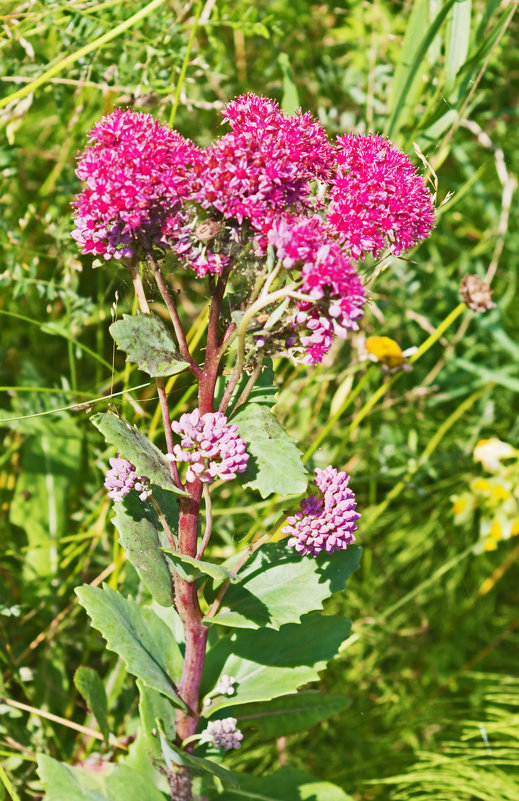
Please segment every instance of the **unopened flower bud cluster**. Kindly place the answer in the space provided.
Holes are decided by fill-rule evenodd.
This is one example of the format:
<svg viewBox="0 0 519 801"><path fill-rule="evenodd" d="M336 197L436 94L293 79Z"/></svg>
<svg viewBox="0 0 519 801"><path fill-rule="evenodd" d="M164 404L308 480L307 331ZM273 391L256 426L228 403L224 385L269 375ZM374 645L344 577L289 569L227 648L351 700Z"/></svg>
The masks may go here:
<svg viewBox="0 0 519 801"><path fill-rule="evenodd" d="M355 541L354 533L357 529L356 521L361 515L355 511L356 505L355 497L349 486L349 477L345 472L341 472L329 465L325 470L315 469L315 484L322 495L312 494L301 501L300 510L287 518L287 524L281 531L290 536L287 544L301 554L316 557L322 551L329 553L347 548L347 546Z"/></svg>
<svg viewBox="0 0 519 801"><path fill-rule="evenodd" d="M179 420L172 423L172 429L181 439L180 444L175 444L172 454L167 454L170 460L187 463L188 467L186 476L188 481L194 481L197 477L206 484L216 479L233 480L237 474L245 471L249 457L244 440L239 437L237 426L228 423L227 418L220 412L211 412L201 415L197 408L193 412L183 414Z"/></svg>
<svg viewBox="0 0 519 801"><path fill-rule="evenodd" d="M138 494L142 501L146 500L152 493L149 483L147 478L136 474L134 465L126 459L117 457L108 459L112 468L106 472L104 487L109 490L108 497L117 502L121 502L130 492L133 488Z"/></svg>
<svg viewBox="0 0 519 801"><path fill-rule="evenodd" d="M201 741L227 751L240 748L243 737L242 733L237 727L237 719L232 717L210 721L207 727L202 734Z"/></svg>

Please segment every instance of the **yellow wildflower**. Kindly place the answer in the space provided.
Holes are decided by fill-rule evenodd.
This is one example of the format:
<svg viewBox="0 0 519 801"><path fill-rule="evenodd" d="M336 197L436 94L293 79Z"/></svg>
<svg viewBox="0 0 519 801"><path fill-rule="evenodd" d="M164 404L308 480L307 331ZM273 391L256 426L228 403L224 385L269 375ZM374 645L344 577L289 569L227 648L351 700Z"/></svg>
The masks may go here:
<svg viewBox="0 0 519 801"><path fill-rule="evenodd" d="M494 438L480 440L476 445L473 454L474 459L481 462L484 468L490 472L495 472L501 469L501 460L515 456L517 452L510 444L493 437Z"/></svg>

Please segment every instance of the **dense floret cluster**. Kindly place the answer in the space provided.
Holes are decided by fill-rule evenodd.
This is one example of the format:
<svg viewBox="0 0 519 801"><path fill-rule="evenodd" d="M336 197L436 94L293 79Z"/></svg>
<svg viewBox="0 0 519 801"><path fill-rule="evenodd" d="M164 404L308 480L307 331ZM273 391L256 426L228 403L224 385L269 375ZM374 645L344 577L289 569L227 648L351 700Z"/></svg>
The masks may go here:
<svg viewBox="0 0 519 801"><path fill-rule="evenodd" d="M291 270L299 268L303 279L301 291L311 297L314 301L297 301L294 325L299 334L300 341L306 352L305 361L310 364L321 362L324 355L331 347L333 334L345 339L348 330L358 330L357 320L362 316L365 299L364 289L353 264L330 234L318 216L293 218L285 217L273 225L268 235L269 242L276 250L277 256L286 268Z"/></svg>
<svg viewBox="0 0 519 801"><path fill-rule="evenodd" d="M90 145L80 157L76 175L88 185L74 202L76 228L72 235L77 241L84 253L92 253L106 259L132 256L140 242L159 243L166 232L170 234L184 221L180 214L184 198L188 195L190 183L190 166L196 159L197 148L174 130L160 124L147 114L116 109L113 113L103 118L90 132Z"/></svg>
<svg viewBox="0 0 519 801"><path fill-rule="evenodd" d="M139 494L139 498L144 501L152 494L149 484L149 480L145 477L141 476L137 476L135 467L132 463L125 459L117 457L108 459L112 468L106 472L104 485L109 491L107 496L116 502L121 502L126 495L133 489Z"/></svg>
<svg viewBox="0 0 519 801"><path fill-rule="evenodd" d="M234 218L240 225L246 218L258 232L267 230L272 219L290 207L307 205L311 181L315 179L325 180L331 177L334 153L323 128L308 114L297 113L294 117L286 115L273 100L246 94L227 105L222 115L231 127L231 132L218 139L205 150L197 168L200 172L199 187L195 197L204 209L217 209L225 218Z"/></svg>
<svg viewBox="0 0 519 801"><path fill-rule="evenodd" d="M386 249L397 256L429 235L435 220L431 194L408 157L383 136L346 134L332 144L321 125L307 113L286 114L275 101L247 93L226 104L221 116L231 130L202 149L145 113L116 110L98 123L90 133L90 144L80 157L76 174L87 184L74 203L76 228L73 234L83 252L115 260L149 253L153 248L174 251L181 264L195 271L197 276L218 275L234 264L235 255L250 247L256 258L263 257L269 243L287 270L300 270L302 281L297 288L313 300L292 302L278 328L285 336L271 336L271 352L283 351L310 364L321 362L336 336L344 338L362 315L366 295L354 264L370 255L376 258ZM258 349L267 343L261 333L253 341ZM287 324L294 328L287 342Z"/></svg>
<svg viewBox="0 0 519 801"><path fill-rule="evenodd" d="M243 737L242 732L236 727L237 719L231 717L210 721L207 727L202 734L201 741L217 747L223 750L227 751L240 748Z"/></svg>
<svg viewBox="0 0 519 801"><path fill-rule="evenodd" d="M230 480L235 478L237 474L245 471L249 457L244 440L239 437L237 426L228 423L227 418L220 412L201 414L197 408L193 412L183 414L178 421L172 422L172 429L181 439L180 444L175 445L172 454L168 454L168 458L177 462L184 462L188 463L187 480L192 482L197 478L206 483L217 479Z"/></svg>
<svg viewBox="0 0 519 801"><path fill-rule="evenodd" d="M323 550L329 553L346 548L355 541L354 533L357 529L356 521L361 515L355 511L356 503L354 493L349 487L349 477L345 472L341 472L329 465L325 470L315 469L315 483L321 495L313 494L301 500L300 510L287 518L287 525L281 529L283 533L289 535L288 544L301 554L315 557Z"/></svg>
<svg viewBox="0 0 519 801"><path fill-rule="evenodd" d="M362 136L350 133L338 138L337 163L337 173L331 187L328 220L353 258L358 261L370 253L376 258L386 247L396 256L429 236L434 223L434 211L431 194L409 158L384 137L376 135Z"/></svg>

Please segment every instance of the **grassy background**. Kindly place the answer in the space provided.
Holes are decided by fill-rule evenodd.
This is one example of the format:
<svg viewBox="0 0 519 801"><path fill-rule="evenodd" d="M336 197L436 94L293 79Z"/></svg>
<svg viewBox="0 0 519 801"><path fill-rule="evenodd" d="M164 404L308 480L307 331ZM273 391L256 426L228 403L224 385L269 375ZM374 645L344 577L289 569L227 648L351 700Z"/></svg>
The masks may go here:
<svg viewBox="0 0 519 801"><path fill-rule="evenodd" d="M73 587L104 575L114 588L131 589L135 582L114 539L109 505L100 487L108 453L78 404L138 386L110 401L160 441L157 399L145 376L114 357L108 326L112 316L131 309L131 291L124 271L113 266L93 272L70 238L70 199L78 190L73 161L94 121L118 104L151 111L203 145L219 130L218 108L237 93L249 90L279 99L289 111L299 105L317 115L332 135L350 129L388 133L411 156L416 142L438 176L438 201L448 197L431 240L373 280L363 334L390 335L404 347L423 345L412 371L389 378L376 365L366 368L359 338L337 348L327 364L312 370L279 364L279 415L305 449L322 439L308 458L310 466L332 463L351 472L363 517L358 537L365 550L361 569L328 612L343 612L355 620L351 638L322 681L324 686L352 698L349 710L315 730L267 745L249 735L250 747L233 760L242 768L263 773L285 760L339 784L358 801L409 799L509 801L519 799L517 748L517 556L516 540L504 543L495 551L474 557L475 526L453 527L450 496L465 488L475 469L470 453L479 438L495 435L518 445L517 199L514 192L519 165L516 86L519 79L517 2L450 0L309 2L280 0L252 4L239 0L185 6L171 0L0 3L3 24L0 115L5 136L0 141L0 243L0 415L4 446L0 458L1 547L0 652L0 799L38 797L33 753L41 749L63 760L79 760L101 745L67 727L66 720L95 727L71 681L77 665L97 665L107 683L112 729L119 737L131 732L136 720L131 683L75 604ZM274 523L284 504L236 495L230 487L221 492L226 512L217 517L216 556L249 532ZM468 272L491 277L497 308L480 316L459 305L458 282ZM180 277L185 291L185 320L195 344L203 329L199 315L208 292L204 284ZM177 411L190 407L189 387L181 375L169 387ZM67 719L60 723L41 717L42 710ZM102 411L110 403L102 399L91 407ZM489 736L490 752L480 733L481 724Z"/></svg>

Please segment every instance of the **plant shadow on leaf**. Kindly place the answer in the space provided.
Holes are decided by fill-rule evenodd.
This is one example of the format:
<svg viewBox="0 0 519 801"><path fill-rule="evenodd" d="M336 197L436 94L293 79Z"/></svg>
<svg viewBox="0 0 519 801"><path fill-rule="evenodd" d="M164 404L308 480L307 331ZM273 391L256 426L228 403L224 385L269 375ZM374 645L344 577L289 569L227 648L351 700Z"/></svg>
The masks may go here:
<svg viewBox="0 0 519 801"><path fill-rule="evenodd" d="M351 621L346 618L331 616L322 617L319 613L310 613L301 617L301 623L292 623L284 625L278 630L267 628L256 630L240 629L220 638L209 650L203 677L203 692L207 694L215 685L222 672L234 676L234 669L244 670L243 677L237 676L238 685L236 696L228 699L227 706L255 699L240 697L240 683L255 682L262 671L268 672L269 667L287 674L301 672L302 680L297 682L294 675L294 687L284 687L282 692L273 693L270 697L294 691L303 684L318 678L318 673L337 652L340 646L350 633Z"/></svg>
<svg viewBox="0 0 519 801"><path fill-rule="evenodd" d="M223 609L213 618L209 618L205 621L230 627L256 629L265 626L277 629L286 624L295 623L306 613L323 608L323 600L335 592L344 590L348 577L359 567L361 548L356 546L331 554L322 553L316 558L302 557L294 550L287 548L285 542L268 543L253 554L240 573L240 582L229 588L224 598Z"/></svg>

